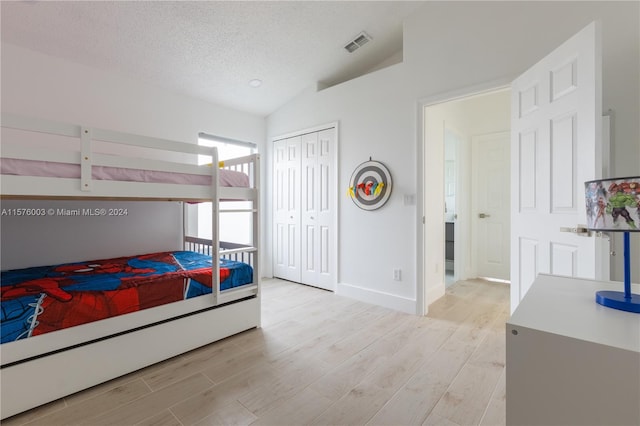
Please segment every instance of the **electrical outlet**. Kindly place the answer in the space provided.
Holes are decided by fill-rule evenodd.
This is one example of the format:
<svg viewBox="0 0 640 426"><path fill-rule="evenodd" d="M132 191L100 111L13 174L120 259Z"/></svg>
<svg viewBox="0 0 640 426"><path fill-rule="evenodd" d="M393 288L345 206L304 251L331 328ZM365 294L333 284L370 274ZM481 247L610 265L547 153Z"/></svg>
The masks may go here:
<svg viewBox="0 0 640 426"><path fill-rule="evenodd" d="M394 269L393 272L393 279L396 281L401 281L401 269Z"/></svg>

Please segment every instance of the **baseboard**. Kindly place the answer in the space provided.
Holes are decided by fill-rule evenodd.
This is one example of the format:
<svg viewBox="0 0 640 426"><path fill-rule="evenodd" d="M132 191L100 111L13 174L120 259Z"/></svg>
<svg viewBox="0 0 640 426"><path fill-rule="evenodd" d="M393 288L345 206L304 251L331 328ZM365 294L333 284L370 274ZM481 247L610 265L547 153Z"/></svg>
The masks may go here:
<svg viewBox="0 0 640 426"><path fill-rule="evenodd" d="M336 294L349 297L354 299L411 314L416 314L416 300L374 290L343 283L337 283Z"/></svg>

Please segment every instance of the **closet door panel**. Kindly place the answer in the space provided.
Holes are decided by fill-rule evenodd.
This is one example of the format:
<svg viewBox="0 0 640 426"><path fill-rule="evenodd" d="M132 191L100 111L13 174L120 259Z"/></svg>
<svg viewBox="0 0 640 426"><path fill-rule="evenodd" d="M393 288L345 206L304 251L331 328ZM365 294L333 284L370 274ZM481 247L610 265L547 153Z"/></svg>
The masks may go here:
<svg viewBox="0 0 640 426"><path fill-rule="evenodd" d="M329 259L331 254L330 250L330 231L329 227L323 226L320 229L320 239L319 243L320 261L320 275L322 276L329 277L333 275L329 267L331 263ZM331 286L334 285L330 282Z"/></svg>
<svg viewBox="0 0 640 426"><path fill-rule="evenodd" d="M318 257L319 273L317 279L318 285L324 288L335 290L337 267L334 262L337 258L335 239L337 235L336 223L337 209L337 186L335 169L337 156L336 129L332 128L318 132L318 169L320 173L319 177L318 202L319 207L317 217L317 222L320 231Z"/></svg>
<svg viewBox="0 0 640 426"><path fill-rule="evenodd" d="M288 280L300 282L300 192L300 136L274 142L274 251L275 255L274 268L274 276Z"/></svg>
<svg viewBox="0 0 640 426"><path fill-rule="evenodd" d="M318 159L318 132L302 135L302 152L301 165L303 172L302 177L303 199L302 214L301 219L303 228L305 231L302 236L301 246L303 262L302 267L302 283L313 285L317 285L318 265L318 252L317 248L318 238L318 232L316 219L318 211Z"/></svg>

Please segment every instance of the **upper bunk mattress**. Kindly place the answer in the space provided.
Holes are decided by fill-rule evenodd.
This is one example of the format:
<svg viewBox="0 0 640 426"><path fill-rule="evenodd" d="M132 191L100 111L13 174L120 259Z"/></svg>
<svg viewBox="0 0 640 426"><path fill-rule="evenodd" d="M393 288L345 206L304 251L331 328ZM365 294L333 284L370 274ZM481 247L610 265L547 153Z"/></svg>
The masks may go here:
<svg viewBox="0 0 640 426"><path fill-rule="evenodd" d="M117 258L4 271L0 273L0 294L1 306L0 327L2 343L13 341L140 310L212 293L212 257L189 251L176 251ZM220 291L250 284L253 280L253 268L247 264L221 258L220 263Z"/></svg>
<svg viewBox="0 0 640 426"><path fill-rule="evenodd" d="M96 180L103 180L156 183L164 183L211 186L211 176L181 173L102 166L92 166L92 178ZM0 174L9 175L81 179L81 165L66 163L6 158L2 158L0 162ZM249 187L249 178L247 174L237 171L225 169L219 169L219 186L226 187Z"/></svg>

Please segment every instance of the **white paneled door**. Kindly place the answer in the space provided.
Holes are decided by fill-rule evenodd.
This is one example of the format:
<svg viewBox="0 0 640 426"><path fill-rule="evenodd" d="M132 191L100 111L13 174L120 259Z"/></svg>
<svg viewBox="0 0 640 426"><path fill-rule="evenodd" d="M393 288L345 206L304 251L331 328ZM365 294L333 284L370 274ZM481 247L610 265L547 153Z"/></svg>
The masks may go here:
<svg viewBox="0 0 640 426"><path fill-rule="evenodd" d="M511 187L512 234L511 243L511 312L524 296L538 273L602 279L601 250L605 249L606 240L563 231L562 228L574 229L580 224L586 224L583 182L601 177L602 164L601 125L602 96L601 81L602 58L599 23L594 22L567 41L515 80L512 84Z"/></svg>
<svg viewBox="0 0 640 426"><path fill-rule="evenodd" d="M336 167L336 131L334 127L305 133L300 136L274 141L274 246L275 254L274 276L330 290L335 290L337 257L336 248ZM295 158L281 154L282 150L300 153ZM294 209L284 208L286 200L300 200L290 204ZM288 231L284 226L285 222L293 224L292 231Z"/></svg>
<svg viewBox="0 0 640 426"><path fill-rule="evenodd" d="M509 167L510 157L509 153L510 143L508 131L475 136L472 139L472 160L473 180L472 184L473 202L472 212L474 251L476 255L476 270L477 276L506 280L510 280L510 214Z"/></svg>
<svg viewBox="0 0 640 426"><path fill-rule="evenodd" d="M300 158L301 136L275 141L274 144L274 236L274 276L293 281L299 281L300 277L300 177Z"/></svg>
<svg viewBox="0 0 640 426"><path fill-rule="evenodd" d="M330 290L334 290L334 279L331 268L333 263L332 252L335 206L335 183L333 170L334 156L334 128L308 134L302 136L302 218L301 253L302 264L301 275L301 282Z"/></svg>

